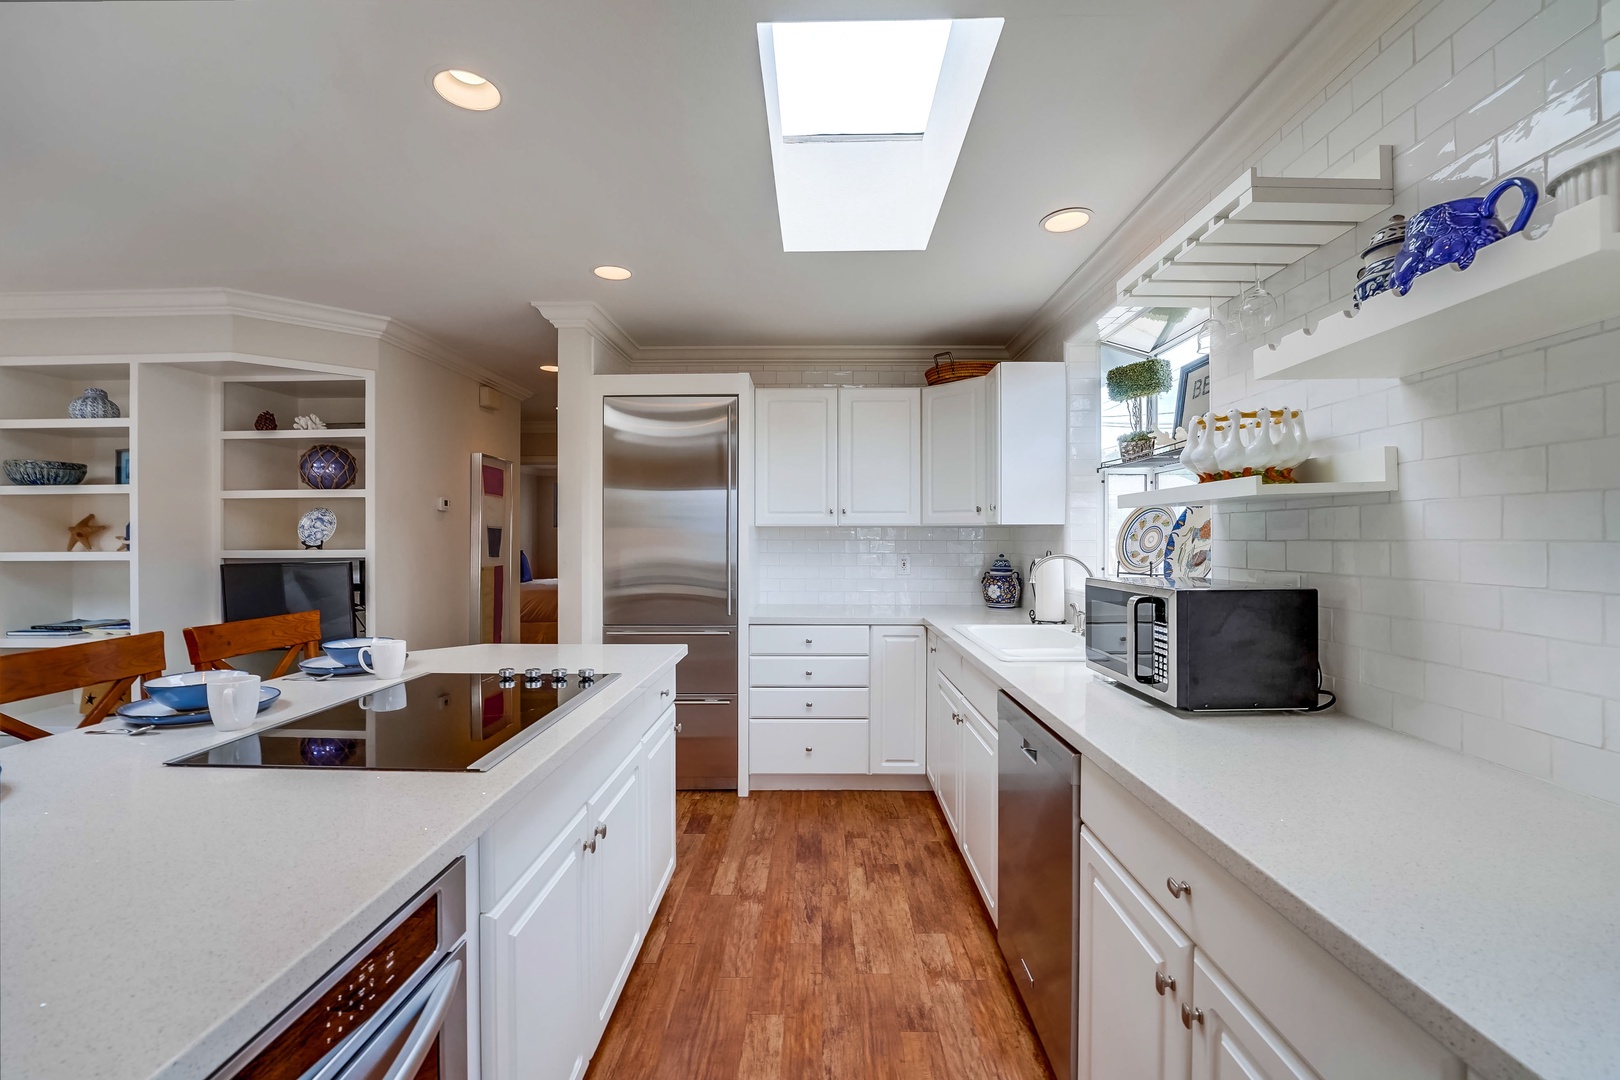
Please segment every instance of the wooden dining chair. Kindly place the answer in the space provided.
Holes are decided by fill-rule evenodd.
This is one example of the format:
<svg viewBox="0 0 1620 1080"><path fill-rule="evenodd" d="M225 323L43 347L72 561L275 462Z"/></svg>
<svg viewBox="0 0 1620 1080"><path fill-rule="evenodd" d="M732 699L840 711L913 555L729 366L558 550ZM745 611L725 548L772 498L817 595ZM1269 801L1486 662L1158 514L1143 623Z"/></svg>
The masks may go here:
<svg viewBox="0 0 1620 1080"><path fill-rule="evenodd" d="M160 676L165 664L164 636L161 631L17 653L0 654L0 705L109 682L113 685L81 720L78 727L94 726L106 718L137 678L144 680ZM41 738L52 733L0 712L0 732L26 741Z"/></svg>
<svg viewBox="0 0 1620 1080"><path fill-rule="evenodd" d="M321 633L319 612L311 611L185 628L183 632L191 662L196 671L232 669L227 659L282 648L288 649L270 677L277 678L287 674L300 657L313 658L319 655Z"/></svg>

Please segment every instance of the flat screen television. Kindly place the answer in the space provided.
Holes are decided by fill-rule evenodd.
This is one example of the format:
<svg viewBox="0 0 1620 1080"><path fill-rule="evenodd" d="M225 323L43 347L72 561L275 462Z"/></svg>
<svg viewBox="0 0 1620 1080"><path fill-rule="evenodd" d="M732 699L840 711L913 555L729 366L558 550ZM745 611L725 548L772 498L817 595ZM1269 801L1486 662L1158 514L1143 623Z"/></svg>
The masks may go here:
<svg viewBox="0 0 1620 1080"><path fill-rule="evenodd" d="M224 620L233 621L313 610L320 612L322 641L356 636L356 597L360 586L359 565L349 560L333 561L264 562L228 562L221 565Z"/></svg>

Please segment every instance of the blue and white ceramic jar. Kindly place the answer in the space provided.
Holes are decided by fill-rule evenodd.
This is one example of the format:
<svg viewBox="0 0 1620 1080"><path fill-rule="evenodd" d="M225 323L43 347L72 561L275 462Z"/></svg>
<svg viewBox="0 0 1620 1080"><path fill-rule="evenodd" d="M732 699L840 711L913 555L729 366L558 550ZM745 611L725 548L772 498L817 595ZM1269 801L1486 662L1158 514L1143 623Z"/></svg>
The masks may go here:
<svg viewBox="0 0 1620 1080"><path fill-rule="evenodd" d="M71 419L106 419L121 417L120 407L112 402L104 389L91 387L87 389L68 405L68 414Z"/></svg>
<svg viewBox="0 0 1620 1080"><path fill-rule="evenodd" d="M994 609L1016 609L1021 602L1022 584L1021 577L1004 554L999 554L989 569L981 577L983 596L987 606Z"/></svg>

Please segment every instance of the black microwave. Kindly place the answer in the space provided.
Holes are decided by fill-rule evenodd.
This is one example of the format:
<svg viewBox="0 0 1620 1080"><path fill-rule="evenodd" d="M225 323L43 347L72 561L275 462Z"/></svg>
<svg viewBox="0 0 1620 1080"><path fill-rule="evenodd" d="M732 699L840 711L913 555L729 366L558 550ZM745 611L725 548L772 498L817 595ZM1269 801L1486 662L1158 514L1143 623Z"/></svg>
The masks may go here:
<svg viewBox="0 0 1620 1080"><path fill-rule="evenodd" d="M1088 578L1085 587L1085 628L1088 666L1123 685L1181 711L1307 710L1318 704L1318 593L1314 589L1124 577L1117 579Z"/></svg>

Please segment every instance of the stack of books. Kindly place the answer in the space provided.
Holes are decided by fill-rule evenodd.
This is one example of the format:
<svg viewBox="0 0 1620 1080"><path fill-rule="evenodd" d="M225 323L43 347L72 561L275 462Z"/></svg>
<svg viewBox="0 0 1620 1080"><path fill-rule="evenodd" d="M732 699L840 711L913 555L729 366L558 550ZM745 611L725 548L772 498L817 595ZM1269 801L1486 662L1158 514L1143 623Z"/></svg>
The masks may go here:
<svg viewBox="0 0 1620 1080"><path fill-rule="evenodd" d="M131 632L130 620L126 618L108 619L72 619L49 623L37 624L25 629L14 629L6 632L7 638L48 638L52 639L123 635Z"/></svg>

